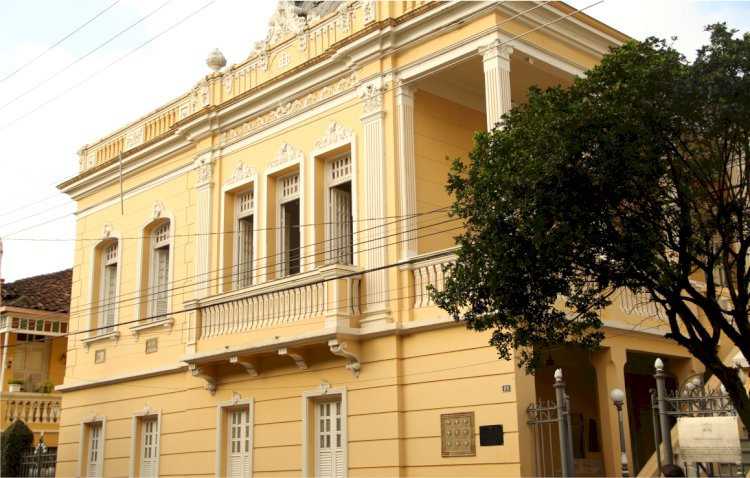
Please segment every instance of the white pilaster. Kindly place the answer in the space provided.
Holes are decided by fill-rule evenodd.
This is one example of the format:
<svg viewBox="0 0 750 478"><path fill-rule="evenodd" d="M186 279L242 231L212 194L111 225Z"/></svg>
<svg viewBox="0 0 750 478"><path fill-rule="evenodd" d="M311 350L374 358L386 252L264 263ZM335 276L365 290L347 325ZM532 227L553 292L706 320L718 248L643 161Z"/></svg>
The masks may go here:
<svg viewBox="0 0 750 478"><path fill-rule="evenodd" d="M488 130L492 130L501 119L502 115L510 110L511 106L510 77L510 56L513 51L512 47L496 39L488 45L479 49L483 59L485 82L485 91L487 126Z"/></svg>
<svg viewBox="0 0 750 478"><path fill-rule="evenodd" d="M197 156L195 163L195 167L198 173L198 179L195 186L196 192L196 260L195 296L196 300L209 296L210 276L211 218L211 207L213 183L213 163L210 152Z"/></svg>
<svg viewBox="0 0 750 478"><path fill-rule="evenodd" d="M396 93L396 99L398 118L399 186L401 225L401 260L405 260L418 255L417 233L416 176L414 137L414 94L417 89L400 81Z"/></svg>
<svg viewBox="0 0 750 478"><path fill-rule="evenodd" d="M368 324L391 321L388 305L388 270L383 268L387 263L385 215L386 215L384 131L382 101L382 92L379 84L373 82L363 87L361 94L364 105L364 114L360 117L364 128L364 160L365 208L365 242L363 246L366 252L366 268L372 271L366 274L366 304L365 317L361 323Z"/></svg>

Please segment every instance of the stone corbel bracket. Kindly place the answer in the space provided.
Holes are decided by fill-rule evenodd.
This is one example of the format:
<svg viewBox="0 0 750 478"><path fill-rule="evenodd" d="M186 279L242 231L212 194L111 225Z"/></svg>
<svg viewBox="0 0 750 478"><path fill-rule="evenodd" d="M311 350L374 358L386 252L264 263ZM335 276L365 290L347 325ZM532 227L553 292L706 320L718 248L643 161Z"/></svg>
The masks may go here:
<svg viewBox="0 0 750 478"><path fill-rule="evenodd" d="M231 356L229 360L230 364L238 364L244 367L248 374L253 378L258 377L259 374L257 365L250 361L246 361L240 360L239 356Z"/></svg>
<svg viewBox="0 0 750 478"><path fill-rule="evenodd" d="M351 371L355 379L359 377L361 366L361 362L358 356L351 351L347 350L349 348L346 342L339 342L339 341L335 339L328 342L331 353L338 356L345 358L348 362L345 368Z"/></svg>
<svg viewBox="0 0 750 478"><path fill-rule="evenodd" d="M204 387L204 389L208 390L212 396L215 395L216 387L216 383L215 379L211 375L205 374L203 369L198 367L197 364L192 363L188 365L191 373L194 377L200 378L206 381L207 383Z"/></svg>
<svg viewBox="0 0 750 478"><path fill-rule="evenodd" d="M306 362L305 355L303 351L299 349L285 347L278 350L278 354L281 356L287 356L293 359L300 370L308 370L308 365Z"/></svg>

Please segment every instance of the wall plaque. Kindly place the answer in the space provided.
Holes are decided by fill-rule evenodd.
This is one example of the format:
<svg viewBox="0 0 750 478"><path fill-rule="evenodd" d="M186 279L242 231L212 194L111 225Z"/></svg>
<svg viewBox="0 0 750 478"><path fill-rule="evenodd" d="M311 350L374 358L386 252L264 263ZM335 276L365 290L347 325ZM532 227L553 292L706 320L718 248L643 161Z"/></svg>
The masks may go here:
<svg viewBox="0 0 750 478"><path fill-rule="evenodd" d="M105 362L106 354L106 349L100 349L95 351L95 362L96 364L103 363Z"/></svg>
<svg viewBox="0 0 750 478"><path fill-rule="evenodd" d="M489 425L485 426L479 426L480 440L480 446L498 446L504 444L504 440L503 425Z"/></svg>
<svg viewBox="0 0 750 478"><path fill-rule="evenodd" d="M145 345L145 353L148 354L157 352L158 348L158 338L151 338L146 340Z"/></svg>
<svg viewBox="0 0 750 478"><path fill-rule="evenodd" d="M476 456L475 444L474 417L474 412L463 412L465 413L441 414L441 432L442 456L446 457L455 456Z"/></svg>

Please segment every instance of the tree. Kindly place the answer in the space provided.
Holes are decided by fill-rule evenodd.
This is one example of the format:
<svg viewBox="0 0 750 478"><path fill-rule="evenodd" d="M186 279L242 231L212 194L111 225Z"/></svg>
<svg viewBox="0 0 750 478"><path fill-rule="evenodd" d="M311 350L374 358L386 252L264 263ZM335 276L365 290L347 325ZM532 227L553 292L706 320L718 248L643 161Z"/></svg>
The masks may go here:
<svg viewBox="0 0 750 478"><path fill-rule="evenodd" d="M541 350L563 344L595 349L603 339L599 313L623 287L648 296L658 305L670 331L665 335L690 351L725 387L746 426L750 427L750 401L733 365L724 364L718 354L718 341L730 341L750 359L750 324L748 317L750 274L750 167L750 35L736 37L724 24L710 25L711 42L699 50L692 64L662 40L631 41L605 55L600 64L568 88L530 89L527 102L512 109L494 131L478 133L468 161L454 159L446 189L455 196L451 214L464 220L465 231L456 238L459 248L442 292L433 291L436 303L474 331L492 330L491 342L507 360L515 349L529 373L540 364Z"/></svg>
<svg viewBox="0 0 750 478"><path fill-rule="evenodd" d="M30 450L33 443L33 433L23 421L16 420L0 435L2 464L0 468L0 476L10 477L15 476L20 476L22 458L24 453Z"/></svg>

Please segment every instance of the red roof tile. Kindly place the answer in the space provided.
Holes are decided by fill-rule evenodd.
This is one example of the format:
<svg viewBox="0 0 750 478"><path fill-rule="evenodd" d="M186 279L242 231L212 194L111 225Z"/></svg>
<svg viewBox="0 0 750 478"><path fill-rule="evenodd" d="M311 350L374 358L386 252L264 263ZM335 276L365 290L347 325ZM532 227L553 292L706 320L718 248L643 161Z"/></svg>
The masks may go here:
<svg viewBox="0 0 750 478"><path fill-rule="evenodd" d="M17 280L2 286L2 306L8 306L41 310L53 312L69 313L72 281L72 268L61 271Z"/></svg>

